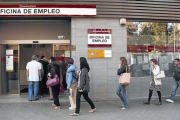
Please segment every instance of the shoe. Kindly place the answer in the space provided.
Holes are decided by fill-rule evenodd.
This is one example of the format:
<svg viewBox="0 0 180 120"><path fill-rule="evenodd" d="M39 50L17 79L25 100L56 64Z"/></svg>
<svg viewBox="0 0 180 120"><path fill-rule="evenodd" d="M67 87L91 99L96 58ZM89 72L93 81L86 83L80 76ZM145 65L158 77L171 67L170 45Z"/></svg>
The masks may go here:
<svg viewBox="0 0 180 120"><path fill-rule="evenodd" d="M49 101L53 100L53 98L48 98Z"/></svg>
<svg viewBox="0 0 180 120"><path fill-rule="evenodd" d="M143 104L150 105L150 102L148 101L142 103L145 103Z"/></svg>
<svg viewBox="0 0 180 120"><path fill-rule="evenodd" d="M30 102L32 102L32 99L29 99Z"/></svg>
<svg viewBox="0 0 180 120"><path fill-rule="evenodd" d="M38 98L36 99L33 100L36 101L40 99Z"/></svg>
<svg viewBox="0 0 180 120"><path fill-rule="evenodd" d="M124 107L120 109L124 110L128 109Z"/></svg>
<svg viewBox="0 0 180 120"><path fill-rule="evenodd" d="M52 102L52 106L56 107L57 106L53 103Z"/></svg>
<svg viewBox="0 0 180 120"><path fill-rule="evenodd" d="M93 110L92 108L89 112L89 113L93 113L96 109L95 107Z"/></svg>
<svg viewBox="0 0 180 120"><path fill-rule="evenodd" d="M60 106L56 106L56 107L53 108L56 109L58 110L61 109Z"/></svg>
<svg viewBox="0 0 180 120"><path fill-rule="evenodd" d="M159 102L155 104L157 106L162 105L162 102Z"/></svg>
<svg viewBox="0 0 180 120"><path fill-rule="evenodd" d="M166 101L170 103L174 103L174 101L170 99L166 99Z"/></svg>
<svg viewBox="0 0 180 120"><path fill-rule="evenodd" d="M69 110L75 110L75 108L71 107L69 107Z"/></svg>
<svg viewBox="0 0 180 120"><path fill-rule="evenodd" d="M124 107L124 105L121 105L121 107Z"/></svg>
<svg viewBox="0 0 180 120"><path fill-rule="evenodd" d="M77 113L74 113L70 114L70 116L79 116L79 114Z"/></svg>

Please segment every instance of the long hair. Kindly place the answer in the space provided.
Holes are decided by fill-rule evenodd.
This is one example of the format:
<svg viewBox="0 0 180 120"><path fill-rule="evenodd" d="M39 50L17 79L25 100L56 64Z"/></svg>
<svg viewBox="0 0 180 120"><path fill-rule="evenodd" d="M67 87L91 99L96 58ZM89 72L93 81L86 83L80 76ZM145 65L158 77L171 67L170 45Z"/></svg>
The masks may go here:
<svg viewBox="0 0 180 120"><path fill-rule="evenodd" d="M51 76L50 77L52 80L54 78L56 73L55 74L55 70L51 70L50 73Z"/></svg>
<svg viewBox="0 0 180 120"><path fill-rule="evenodd" d="M83 68L87 68L89 73L90 69L88 62L87 64L87 62L86 58L82 57L80 59L80 67L81 71Z"/></svg>
<svg viewBox="0 0 180 120"><path fill-rule="evenodd" d="M121 65L121 67L125 66L127 68L127 72L130 72L127 60L125 57L120 57Z"/></svg>

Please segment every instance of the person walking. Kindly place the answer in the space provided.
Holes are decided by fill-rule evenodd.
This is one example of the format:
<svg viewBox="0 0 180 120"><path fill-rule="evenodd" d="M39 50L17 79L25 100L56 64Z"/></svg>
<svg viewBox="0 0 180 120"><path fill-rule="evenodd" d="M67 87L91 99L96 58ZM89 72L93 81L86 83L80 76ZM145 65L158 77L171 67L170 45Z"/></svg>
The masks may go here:
<svg viewBox="0 0 180 120"><path fill-rule="evenodd" d="M60 109L59 97L59 93L60 83L59 78L55 71L56 70L51 69L53 70L50 70L49 74L48 72L48 79L55 79L59 81L59 83L57 85L51 86L53 98L54 102L52 103L52 107L53 105L55 109Z"/></svg>
<svg viewBox="0 0 180 120"><path fill-rule="evenodd" d="M170 103L174 103L174 101L177 89L178 89L180 82L180 59L176 58L174 61L175 67L174 65L173 76L173 80L174 78L173 82L173 86L171 95L170 99L166 99L166 101Z"/></svg>
<svg viewBox="0 0 180 120"><path fill-rule="evenodd" d="M116 89L116 94L119 96L122 101L124 105L123 104L121 109L124 110L128 109L129 107L129 103L128 98L126 93L127 89L127 85L124 85L118 84L117 91ZM119 69L117 71L117 75L121 76L120 75L127 72L128 74L130 72L129 67L127 61L125 57L121 57L120 60Z"/></svg>
<svg viewBox="0 0 180 120"><path fill-rule="evenodd" d="M91 99L88 97L88 93L90 90L90 85L89 83L90 79L88 73L90 70L89 64L87 62L86 58L82 57L80 59L80 67L79 76L78 85L76 97L76 108L74 113L70 114L72 116L78 116L80 111L80 99L82 94L84 98L87 101L91 107L91 110L88 112L92 113L96 110L95 106Z"/></svg>
<svg viewBox="0 0 180 120"><path fill-rule="evenodd" d="M159 102L154 105L158 105L156 106L162 105L161 97L161 93L162 87L161 79L157 79L156 77L160 72L160 67L156 64L158 63L156 59L152 59L150 60L151 68L151 72L152 80L150 84L149 93L148 101L145 101L144 104L149 105L150 105L150 101L153 93L153 90L157 91L158 96L159 98Z"/></svg>
<svg viewBox="0 0 180 120"><path fill-rule="evenodd" d="M59 69L60 71L59 66L56 62L55 59L55 57L51 57L49 61L49 63L47 67L47 73L50 73L51 70L55 70L55 74L56 73L58 77L60 77L60 73ZM50 87L49 86L49 91L50 95L49 100L53 100L52 88Z"/></svg>
<svg viewBox="0 0 180 120"><path fill-rule="evenodd" d="M37 56L35 55L32 56L32 61L27 63L26 68L27 72L26 70L27 79L29 82L28 90L29 96L29 101L32 101L33 97L32 96L34 90L34 101L38 100L39 99L38 97L39 83L39 79L40 81L42 80L41 73L41 65L40 63L35 60L37 60Z"/></svg>
<svg viewBox="0 0 180 120"><path fill-rule="evenodd" d="M69 99L71 107L68 108L71 110L75 110L76 106L76 96L77 86L77 82L76 78L73 77L73 73L76 74L75 71L76 73L76 66L72 64L74 64L74 60L72 58L68 58L67 63L68 63L68 67L66 77L67 81L66 79L67 83L67 86L68 84L67 88L69 91L70 92Z"/></svg>

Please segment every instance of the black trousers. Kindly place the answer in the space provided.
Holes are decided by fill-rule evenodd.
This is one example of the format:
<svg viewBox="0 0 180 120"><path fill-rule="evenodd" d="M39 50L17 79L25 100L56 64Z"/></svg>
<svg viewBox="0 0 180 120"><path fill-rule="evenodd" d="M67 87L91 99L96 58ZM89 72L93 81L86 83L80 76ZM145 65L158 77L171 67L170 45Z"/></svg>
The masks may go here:
<svg viewBox="0 0 180 120"><path fill-rule="evenodd" d="M46 87L47 78L45 77L43 77L42 81L39 82L39 94L42 95L46 93L47 93L47 85Z"/></svg>
<svg viewBox="0 0 180 120"><path fill-rule="evenodd" d="M67 86L66 79L66 75L63 75L63 79L62 83L65 91L66 89L67 91Z"/></svg>
<svg viewBox="0 0 180 120"><path fill-rule="evenodd" d="M77 90L76 97L76 108L75 113L78 113L79 115L80 107L80 100L82 93L84 98L87 102L88 102L91 107L91 109L95 109L95 106L91 99L88 97L88 92L79 92L78 88Z"/></svg>
<svg viewBox="0 0 180 120"><path fill-rule="evenodd" d="M59 94L60 84L50 87L52 88L52 91L54 103L56 106L60 106L59 99Z"/></svg>

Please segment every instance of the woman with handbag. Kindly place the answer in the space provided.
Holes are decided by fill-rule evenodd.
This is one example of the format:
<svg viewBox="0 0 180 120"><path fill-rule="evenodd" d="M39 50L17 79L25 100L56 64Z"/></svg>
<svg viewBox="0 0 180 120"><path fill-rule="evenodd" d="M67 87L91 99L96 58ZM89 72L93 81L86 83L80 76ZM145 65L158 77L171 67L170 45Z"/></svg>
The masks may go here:
<svg viewBox="0 0 180 120"><path fill-rule="evenodd" d="M90 90L90 85L89 83L90 79L88 73L90 69L89 64L87 62L86 58L82 57L80 59L80 67L79 76L78 85L76 97L76 108L75 113L69 115L73 116L77 116L79 115L80 107L80 99L82 94L84 98L87 101L91 107L91 111L90 109L89 113L93 113L95 109L96 109L94 104L90 98L88 97L88 93Z"/></svg>
<svg viewBox="0 0 180 120"><path fill-rule="evenodd" d="M77 72L76 71L76 66L72 64L74 64L74 60L71 58L69 58L67 59L68 67L66 75L67 87L68 91L69 89L70 96L69 94L69 99L71 107L68 108L71 110L75 110L76 106L76 96L77 86L77 82L76 78L73 77L73 73Z"/></svg>
<svg viewBox="0 0 180 120"><path fill-rule="evenodd" d="M158 79L157 76L160 72L160 67L156 64L158 63L156 59L152 59L150 60L151 68L151 72L152 80L150 84L149 93L148 101L144 102L144 104L149 105L150 105L150 101L153 93L153 90L157 91L159 99L159 102L155 104L158 105L156 106L162 105L161 98L161 94L162 86L161 79Z"/></svg>
<svg viewBox="0 0 180 120"><path fill-rule="evenodd" d="M129 108L129 104L126 92L127 86L127 84L125 84L121 85L120 82L117 88L116 93L120 98L124 104L123 106L122 104L122 110L127 110L125 109ZM130 69L129 71L129 67L127 61L125 57L121 57L120 60L119 69L117 71L117 75L121 76L123 73L129 73Z"/></svg>
<svg viewBox="0 0 180 120"><path fill-rule="evenodd" d="M56 70L51 70L48 74L48 80L46 84L47 84L47 86L51 87L52 91L52 92L54 103L51 105L54 106L55 109L60 109L59 96L60 83L59 78L55 71Z"/></svg>

